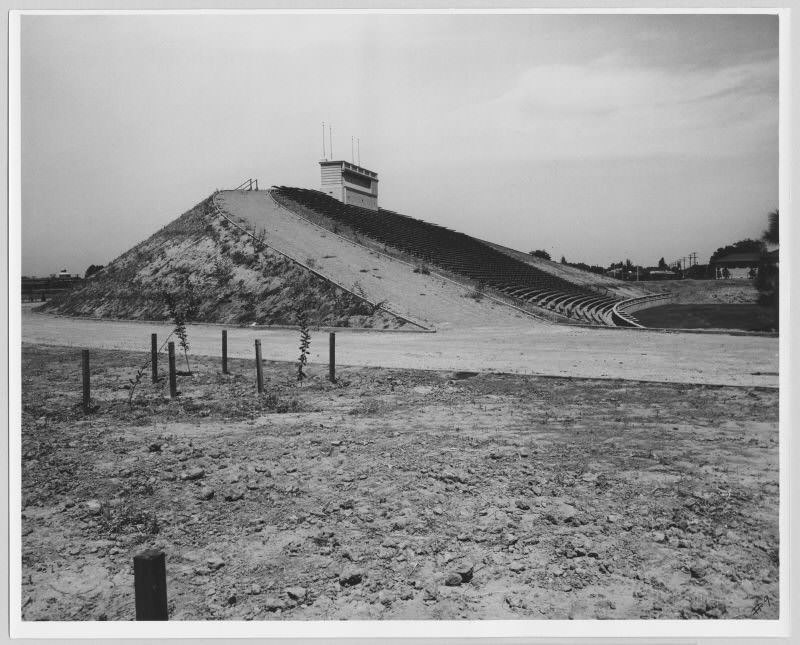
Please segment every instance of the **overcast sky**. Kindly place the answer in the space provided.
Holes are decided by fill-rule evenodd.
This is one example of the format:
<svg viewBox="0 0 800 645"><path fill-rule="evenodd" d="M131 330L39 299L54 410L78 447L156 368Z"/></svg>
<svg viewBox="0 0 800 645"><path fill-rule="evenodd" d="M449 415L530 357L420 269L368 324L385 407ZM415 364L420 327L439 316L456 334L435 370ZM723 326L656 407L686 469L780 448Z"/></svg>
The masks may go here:
<svg viewBox="0 0 800 645"><path fill-rule="evenodd" d="M321 122L332 123L334 156L351 160L351 134L360 138L361 164L380 174L379 205L522 250L545 249L557 258L605 265L624 258L646 265L696 252L703 263L718 246L762 234L768 212L778 207L778 20L777 16L723 15L270 15L234 16L22 16L22 275L46 275L62 269L83 273L90 263L105 264L218 189L233 187L252 176L264 187L275 184L319 188L319 160L322 156Z"/></svg>

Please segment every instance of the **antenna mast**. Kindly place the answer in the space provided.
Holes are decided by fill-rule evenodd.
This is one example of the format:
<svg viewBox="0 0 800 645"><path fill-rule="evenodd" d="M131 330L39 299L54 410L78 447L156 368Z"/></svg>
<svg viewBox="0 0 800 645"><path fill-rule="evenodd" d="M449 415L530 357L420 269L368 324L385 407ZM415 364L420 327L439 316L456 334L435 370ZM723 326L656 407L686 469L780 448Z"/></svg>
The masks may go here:
<svg viewBox="0 0 800 645"><path fill-rule="evenodd" d="M351 163L355 164L354 151L354 138L352 134L351 136Z"/></svg>
<svg viewBox="0 0 800 645"><path fill-rule="evenodd" d="M325 125L323 120L322 125L322 136L323 156L323 160L327 160L326 154L325 129Z"/></svg>
<svg viewBox="0 0 800 645"><path fill-rule="evenodd" d="M360 151L360 138L357 139L358 160L358 165L361 166Z"/></svg>
<svg viewBox="0 0 800 645"><path fill-rule="evenodd" d="M329 141L330 145L329 147L332 161L334 159L332 143L332 126L333 125L329 124Z"/></svg>

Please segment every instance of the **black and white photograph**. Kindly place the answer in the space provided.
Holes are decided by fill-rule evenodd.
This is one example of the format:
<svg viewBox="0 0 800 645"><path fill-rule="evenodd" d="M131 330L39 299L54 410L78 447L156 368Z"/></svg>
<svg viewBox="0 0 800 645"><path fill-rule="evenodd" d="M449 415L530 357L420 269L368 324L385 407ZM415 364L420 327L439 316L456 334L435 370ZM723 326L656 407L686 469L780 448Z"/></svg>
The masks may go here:
<svg viewBox="0 0 800 645"><path fill-rule="evenodd" d="M20 11L10 16L10 245L10 352L10 617L16 635L221 635L228 624L237 634L286 635L314 624L318 634L397 636L412 624L420 635L474 635L497 620L505 635L693 634L780 635L787 617L782 332L787 255L778 232L787 215L782 151L786 10L583 11L485 10Z"/></svg>

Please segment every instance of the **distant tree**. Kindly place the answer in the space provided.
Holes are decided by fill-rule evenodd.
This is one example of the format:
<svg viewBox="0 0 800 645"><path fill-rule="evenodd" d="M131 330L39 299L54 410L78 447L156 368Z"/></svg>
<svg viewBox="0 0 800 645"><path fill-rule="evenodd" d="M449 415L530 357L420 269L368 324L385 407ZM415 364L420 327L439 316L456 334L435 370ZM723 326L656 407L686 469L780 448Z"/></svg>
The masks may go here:
<svg viewBox="0 0 800 645"><path fill-rule="evenodd" d="M564 255L562 255L560 262L562 264L568 264L566 259Z"/></svg>
<svg viewBox="0 0 800 645"><path fill-rule="evenodd" d="M88 278L99 271L104 268L104 265L99 265L91 264L87 269L85 273L85 278Z"/></svg>
<svg viewBox="0 0 800 645"><path fill-rule="evenodd" d="M708 265L702 264L696 264L686 268L685 277L693 279L709 279L714 275L710 271Z"/></svg>
<svg viewBox="0 0 800 645"><path fill-rule="evenodd" d="M774 309L776 313L775 317L777 322L777 312L779 306L779 273L778 266L769 260L766 252L766 248L762 247L762 254L756 278L755 285L759 292L759 304ZM768 227L762 235L762 241L767 244L778 245L779 241L778 222L778 211L776 210L768 214Z"/></svg>
<svg viewBox="0 0 800 645"><path fill-rule="evenodd" d="M533 251L530 251L529 254L535 257L537 257L542 258L547 260L551 260L551 256L550 255L547 251L543 250L537 250Z"/></svg>
<svg viewBox="0 0 800 645"><path fill-rule="evenodd" d="M665 260L662 256L658 263L658 268L661 270L668 270L668 266Z"/></svg>
<svg viewBox="0 0 800 645"><path fill-rule="evenodd" d="M711 256L709 263L714 263L716 259L735 252L754 252L763 253L765 245L763 241L751 239L748 238L723 247L718 248Z"/></svg>
<svg viewBox="0 0 800 645"><path fill-rule="evenodd" d="M631 271L635 268L633 264L630 259L626 259L625 264L625 268L627 271Z"/></svg>
<svg viewBox="0 0 800 645"><path fill-rule="evenodd" d="M566 264L569 266L580 269L584 271L591 272L602 275L605 273L605 269L603 267L596 265L589 265L585 263L581 262L573 263L567 262Z"/></svg>
<svg viewBox="0 0 800 645"><path fill-rule="evenodd" d="M777 246L779 243L779 212L776 208L776 210L768 214L768 226L762 235L762 241L767 244Z"/></svg>

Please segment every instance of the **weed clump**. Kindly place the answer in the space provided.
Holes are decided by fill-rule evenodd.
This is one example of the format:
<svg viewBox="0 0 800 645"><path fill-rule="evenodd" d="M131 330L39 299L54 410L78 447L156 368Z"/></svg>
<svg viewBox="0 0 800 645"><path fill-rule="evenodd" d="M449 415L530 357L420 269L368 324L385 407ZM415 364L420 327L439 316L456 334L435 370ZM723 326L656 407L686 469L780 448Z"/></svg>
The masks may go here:
<svg viewBox="0 0 800 645"><path fill-rule="evenodd" d="M470 298L478 302L482 301L485 294L486 285L482 282L478 282L475 287L472 291L464 295L464 297Z"/></svg>

